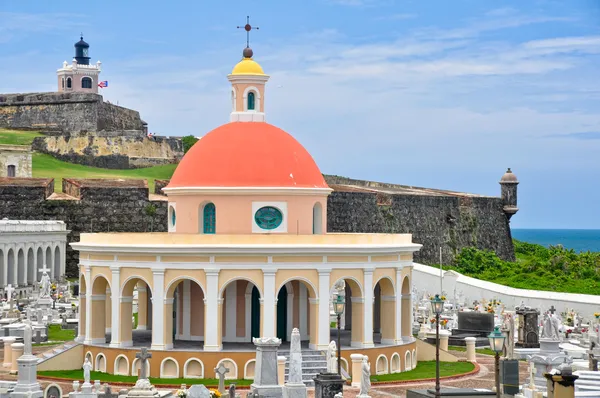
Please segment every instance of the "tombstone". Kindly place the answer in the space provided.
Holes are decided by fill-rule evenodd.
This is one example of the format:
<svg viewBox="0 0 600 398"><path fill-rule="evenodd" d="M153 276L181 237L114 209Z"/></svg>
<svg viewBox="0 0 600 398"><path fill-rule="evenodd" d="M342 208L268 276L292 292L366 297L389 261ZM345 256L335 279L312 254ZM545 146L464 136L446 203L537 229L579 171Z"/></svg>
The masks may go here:
<svg viewBox="0 0 600 398"><path fill-rule="evenodd" d="M288 381L283 388L283 396L286 398L307 398L307 389L302 380L302 357L300 339L300 334L298 329L294 328L291 334Z"/></svg>
<svg viewBox="0 0 600 398"><path fill-rule="evenodd" d="M519 361L515 359L502 359L500 362L500 381L502 390L504 394L510 395L514 395L519 393L520 386L519 369Z"/></svg>
<svg viewBox="0 0 600 398"><path fill-rule="evenodd" d="M153 397L156 398L160 397L160 393L156 389L150 382L148 378L149 377L148 370L148 361L152 356L152 354L148 352L147 348L143 347L139 353L136 353L136 357L140 362L140 371L135 385L132 389L127 392L126 397L140 397L149 398Z"/></svg>
<svg viewBox="0 0 600 398"><path fill-rule="evenodd" d="M37 380L37 368L38 358L31 353L31 325L26 323L24 330L24 354L17 359L18 367L18 379L11 396L13 398L42 398L44 394Z"/></svg>
<svg viewBox="0 0 600 398"><path fill-rule="evenodd" d="M489 345L488 334L494 330L494 315L491 313L469 312L459 312L457 321L458 327L452 331L452 333L449 337L449 345L465 346L465 337L476 337L475 345L480 347ZM435 344L435 335L432 340L432 342L428 335L428 342Z"/></svg>
<svg viewBox="0 0 600 398"><path fill-rule="evenodd" d="M139 374L138 379L146 379L150 376L147 373L147 360L151 358L152 354L148 352L147 348L143 347L142 349L141 347L141 352L137 353L135 357L140 360L140 370Z"/></svg>
<svg viewBox="0 0 600 398"><path fill-rule="evenodd" d="M278 383L277 348L281 345L281 340L275 337L263 337L261 338L254 338L253 341L257 349L256 360L256 366L254 382L251 385L251 391L265 397L280 398L284 395L282 388Z"/></svg>
<svg viewBox="0 0 600 398"><path fill-rule="evenodd" d="M338 393L343 393L343 389L344 381L340 375L333 373L319 373L314 379L315 390L314 397L317 398L334 398Z"/></svg>
<svg viewBox="0 0 600 398"><path fill-rule="evenodd" d="M211 394L210 392L204 385L200 384L196 384L192 386L188 389L188 393L187 398L211 398Z"/></svg>
<svg viewBox="0 0 600 398"><path fill-rule="evenodd" d="M539 339L539 328L538 317L541 313L539 311L522 305L522 306L516 308L516 313L518 316L518 332L517 334L518 340L515 346L521 348L540 348Z"/></svg>
<svg viewBox="0 0 600 398"><path fill-rule="evenodd" d="M59 385L55 383L51 383L45 388L44 393L44 398L62 398L63 393L62 389Z"/></svg>
<svg viewBox="0 0 600 398"><path fill-rule="evenodd" d="M213 368L216 373L218 380L219 378L218 391L222 394L226 393L225 392L225 388L224 384L225 374L230 372L230 369L226 368L221 362L217 368Z"/></svg>

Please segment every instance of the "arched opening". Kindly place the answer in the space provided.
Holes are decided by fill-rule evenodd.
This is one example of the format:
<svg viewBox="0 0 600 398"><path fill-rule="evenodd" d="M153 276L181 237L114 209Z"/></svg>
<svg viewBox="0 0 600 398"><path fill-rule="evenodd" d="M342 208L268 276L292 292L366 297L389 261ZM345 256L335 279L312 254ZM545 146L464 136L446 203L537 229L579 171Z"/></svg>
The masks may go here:
<svg viewBox="0 0 600 398"><path fill-rule="evenodd" d="M254 380L255 376L256 360L254 359L250 359L252 360L247 361L244 367L244 379L249 380Z"/></svg>
<svg viewBox="0 0 600 398"><path fill-rule="evenodd" d="M81 81L81 84L82 88L87 89L91 89L92 87L92 79L89 77L83 77Z"/></svg>
<svg viewBox="0 0 600 398"><path fill-rule="evenodd" d="M215 205L211 202L204 204L201 214L202 214L201 220L198 221L201 226L201 232L205 234L216 234L216 210Z"/></svg>
<svg viewBox="0 0 600 398"><path fill-rule="evenodd" d="M250 110L255 110L255 93L251 91L247 95L247 109Z"/></svg>
<svg viewBox="0 0 600 398"><path fill-rule="evenodd" d="M23 249L19 249L18 253L17 254L17 286L21 286L26 285L25 274L25 255Z"/></svg>
<svg viewBox="0 0 600 398"><path fill-rule="evenodd" d="M408 371L413 369L410 351L406 351L405 356L405 364L404 371Z"/></svg>
<svg viewBox="0 0 600 398"><path fill-rule="evenodd" d="M395 352L392 356L391 358L390 369L390 373L397 373L401 372L401 363L399 354Z"/></svg>
<svg viewBox="0 0 600 398"><path fill-rule="evenodd" d="M126 356L122 355L120 355L115 359L114 370L114 374L128 376L129 374L129 362Z"/></svg>
<svg viewBox="0 0 600 398"><path fill-rule="evenodd" d="M196 358L190 358L185 362L183 372L183 378L196 378L200 379L204 378L204 366L202 361Z"/></svg>
<svg viewBox="0 0 600 398"><path fill-rule="evenodd" d="M67 89L71 89L72 87L72 81L70 77L68 77L67 80Z"/></svg>
<svg viewBox="0 0 600 398"><path fill-rule="evenodd" d="M47 247L46 250L46 257L45 255L46 263L46 269L47 267L50 271L48 272L48 276L52 278L51 271L53 268L52 254L52 250L51 247Z"/></svg>
<svg viewBox="0 0 600 398"><path fill-rule="evenodd" d="M343 290L345 295L345 310L342 316L344 323L341 333L341 346L362 347L364 339L364 312L363 308L364 296L361 286L353 279L343 278L335 282L332 286L343 286ZM336 328L331 328L330 340L337 340L338 333Z"/></svg>
<svg viewBox="0 0 600 398"><path fill-rule="evenodd" d="M120 322L120 344L123 348L132 346L134 341L152 341L152 336L151 323L148 323L149 304L152 296L151 289L145 280L137 277L133 277L125 282L121 291L120 312L119 316Z"/></svg>
<svg viewBox="0 0 600 398"><path fill-rule="evenodd" d="M43 251L41 247L38 247L36 254L36 271L34 274L35 281L39 282L41 280L43 264L44 264L44 258Z"/></svg>
<svg viewBox="0 0 600 398"><path fill-rule="evenodd" d="M321 234L323 233L322 222L322 207L321 203L316 203L313 207L313 234Z"/></svg>
<svg viewBox="0 0 600 398"><path fill-rule="evenodd" d="M8 165L7 168L7 177L16 177L16 166L14 165Z"/></svg>
<svg viewBox="0 0 600 398"><path fill-rule="evenodd" d="M104 276L100 275L95 278L92 284L92 309L91 313L86 315L91 316L91 328L90 333L86 333L86 339L91 339L91 344L102 344L107 342L107 337L106 333L107 325L106 319L110 306L107 302L107 288L111 288L108 281Z"/></svg>
<svg viewBox="0 0 600 398"><path fill-rule="evenodd" d="M261 333L261 314L260 293L255 284L251 281L243 279L237 279L227 283L222 287L220 299L222 299L221 320L222 329L221 338L223 343L250 343L254 337L260 337Z"/></svg>
<svg viewBox="0 0 600 398"><path fill-rule="evenodd" d="M310 341L311 345L316 345L316 333L311 333L312 325L316 325L316 321L317 312L315 308L311 308L310 301L316 298L315 291L311 285L300 279L292 279L283 284L279 289L277 296L277 320L276 325L277 337L282 339L282 341L291 341L291 332L295 327L299 330L301 337L301 341Z"/></svg>
<svg viewBox="0 0 600 398"><path fill-rule="evenodd" d="M401 335L404 342L408 342L412 340L412 308L411 297L412 299L409 276L404 276L401 289Z"/></svg>
<svg viewBox="0 0 600 398"><path fill-rule="evenodd" d="M390 278L384 277L377 282L374 289L373 320L373 343L394 344L395 340L396 310L396 298L393 283Z"/></svg>
<svg viewBox="0 0 600 398"><path fill-rule="evenodd" d="M104 355L104 354L101 353L96 356L95 370L98 372L106 373L106 359Z"/></svg>
<svg viewBox="0 0 600 398"><path fill-rule="evenodd" d="M85 339L86 333L86 303L87 299L86 292L86 280L83 274L80 274L79 283L79 307L78 311L79 315L78 332L78 340L81 341Z"/></svg>
<svg viewBox="0 0 600 398"><path fill-rule="evenodd" d="M377 357L376 364L376 374L379 375L384 374L388 374L389 371L388 366L388 360L386 356L382 354L381 354Z"/></svg>
<svg viewBox="0 0 600 398"><path fill-rule="evenodd" d="M164 359L161 363L160 372L160 378L179 378L179 365L177 361L173 358L169 357Z"/></svg>
<svg viewBox="0 0 600 398"><path fill-rule="evenodd" d="M27 283L28 285L32 285L34 283L36 275L35 264L34 252L32 248L29 248L27 254Z"/></svg>
<svg viewBox="0 0 600 398"><path fill-rule="evenodd" d="M2 249L0 249L0 285L3 286L7 285L6 281L4 279L5 272L4 253Z"/></svg>
<svg viewBox="0 0 600 398"><path fill-rule="evenodd" d="M54 259L53 270L54 278L55 280L59 280L62 275L61 270L61 265L60 250L58 246L54 248Z"/></svg>
<svg viewBox="0 0 600 398"><path fill-rule="evenodd" d="M165 340L167 349L189 346L190 341L199 343L204 341L205 331L205 306L204 301L205 295L202 286L197 282L191 279L186 278L182 278L171 283L166 295L167 298L165 306ZM217 320L209 320L212 322Z"/></svg>
<svg viewBox="0 0 600 398"><path fill-rule="evenodd" d="M14 251L13 249L9 249L7 257L7 284L14 285L12 286L16 285L15 274L15 268L16 268Z"/></svg>
<svg viewBox="0 0 600 398"><path fill-rule="evenodd" d="M174 228L176 224L176 212L174 207L173 206L169 206L169 226L172 228Z"/></svg>

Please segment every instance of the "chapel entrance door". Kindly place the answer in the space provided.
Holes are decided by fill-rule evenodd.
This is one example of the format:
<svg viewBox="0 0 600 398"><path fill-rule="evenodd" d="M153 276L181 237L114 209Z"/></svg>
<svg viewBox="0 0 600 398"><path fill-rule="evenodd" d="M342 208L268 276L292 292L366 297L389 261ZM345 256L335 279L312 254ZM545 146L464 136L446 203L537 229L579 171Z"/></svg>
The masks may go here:
<svg viewBox="0 0 600 398"><path fill-rule="evenodd" d="M260 295L258 290L255 285L252 290L251 299L251 343L253 338L257 338L261 337L260 334Z"/></svg>

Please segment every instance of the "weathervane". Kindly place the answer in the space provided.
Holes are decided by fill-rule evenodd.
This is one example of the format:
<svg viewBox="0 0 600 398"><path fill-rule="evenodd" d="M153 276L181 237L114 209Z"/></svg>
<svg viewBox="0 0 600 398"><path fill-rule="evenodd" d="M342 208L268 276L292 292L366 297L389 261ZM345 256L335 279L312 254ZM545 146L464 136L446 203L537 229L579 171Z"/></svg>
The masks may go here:
<svg viewBox="0 0 600 398"><path fill-rule="evenodd" d="M258 27L252 27L249 22L249 16L247 16L247 23L243 26L237 26L238 29L242 28L246 31L247 37L247 48L249 48L249 43L250 31L253 29L257 30L260 28Z"/></svg>

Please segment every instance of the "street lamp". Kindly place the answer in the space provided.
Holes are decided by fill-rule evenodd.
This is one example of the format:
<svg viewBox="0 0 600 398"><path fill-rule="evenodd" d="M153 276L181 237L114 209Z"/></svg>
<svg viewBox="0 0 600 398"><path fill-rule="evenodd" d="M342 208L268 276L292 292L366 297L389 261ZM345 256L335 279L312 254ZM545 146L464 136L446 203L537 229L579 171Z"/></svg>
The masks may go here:
<svg viewBox="0 0 600 398"><path fill-rule="evenodd" d="M495 326L494 331L490 333L488 337L489 339L490 347L495 353L495 374L496 394L497 398L500 398L501 395L500 390L499 363L499 356L503 349L505 339L505 335L501 332L499 326Z"/></svg>
<svg viewBox="0 0 600 398"><path fill-rule="evenodd" d="M338 373L341 377L341 320L341 316L344 312L345 306L345 296L338 293L333 303L334 312L337 317L337 327L338 331L337 340L337 361Z"/></svg>
<svg viewBox="0 0 600 398"><path fill-rule="evenodd" d="M435 394L436 398L440 396L440 370L439 347L440 342L439 339L439 326L440 314L443 312L444 300L443 301L437 293L431 301L431 306L432 310L435 314L436 318L436 375Z"/></svg>

